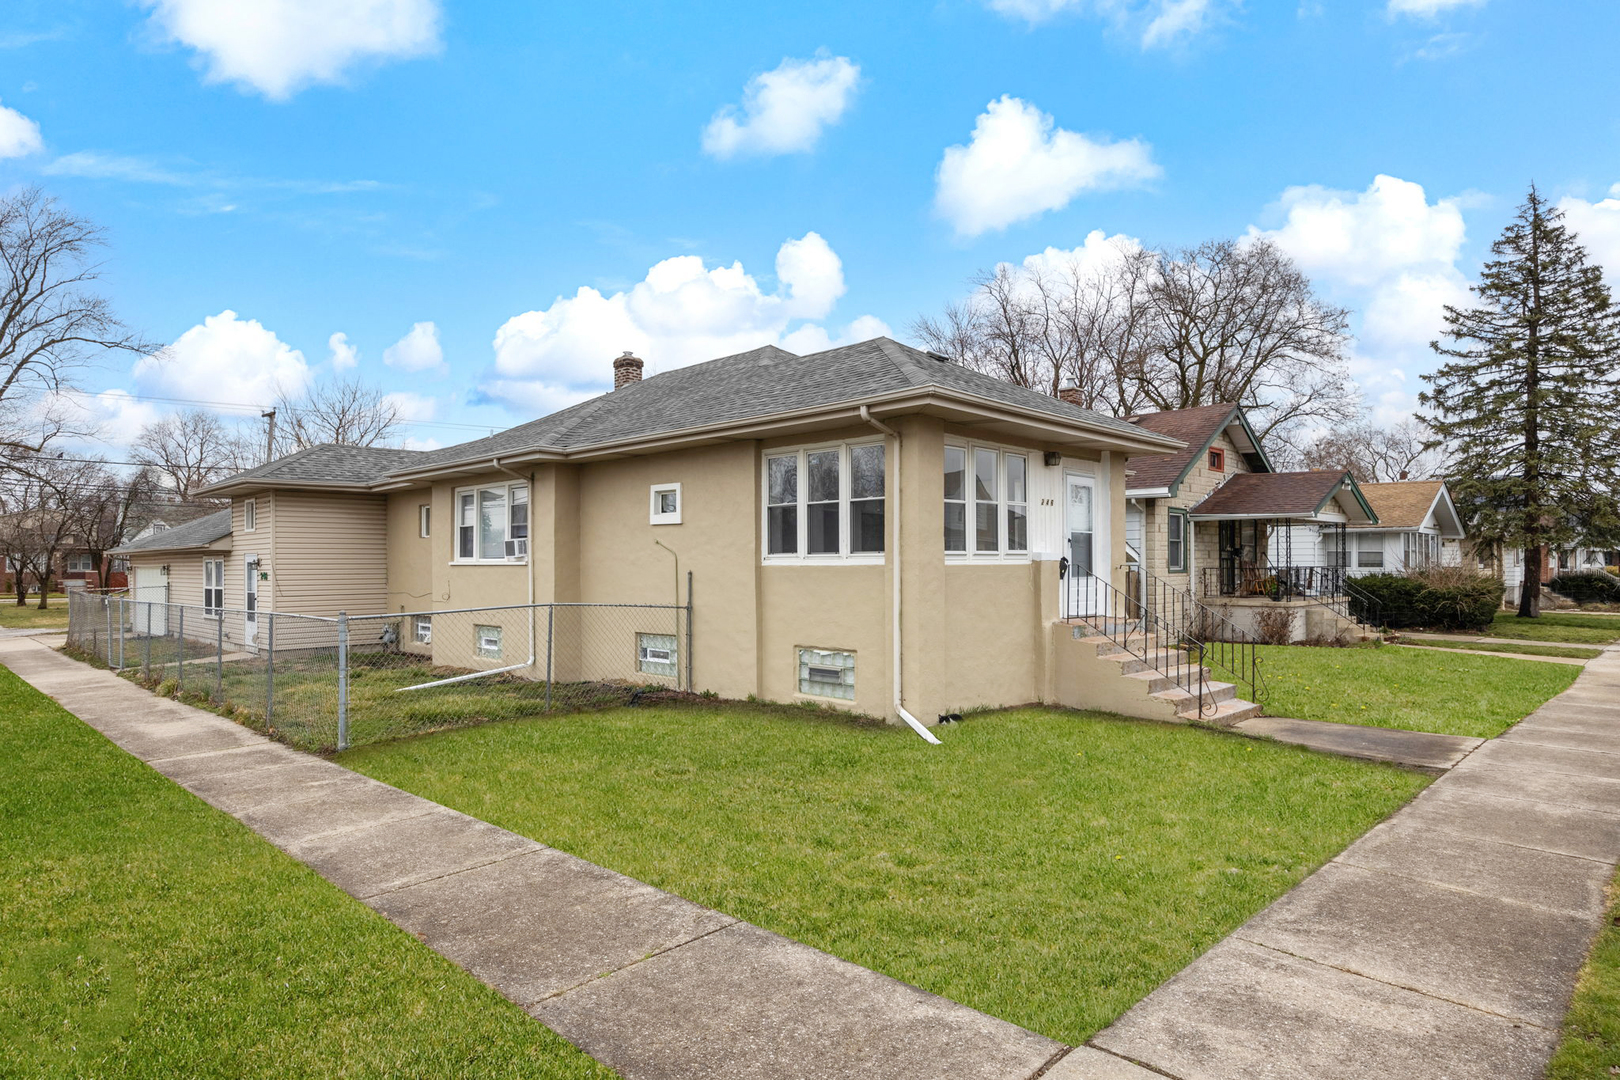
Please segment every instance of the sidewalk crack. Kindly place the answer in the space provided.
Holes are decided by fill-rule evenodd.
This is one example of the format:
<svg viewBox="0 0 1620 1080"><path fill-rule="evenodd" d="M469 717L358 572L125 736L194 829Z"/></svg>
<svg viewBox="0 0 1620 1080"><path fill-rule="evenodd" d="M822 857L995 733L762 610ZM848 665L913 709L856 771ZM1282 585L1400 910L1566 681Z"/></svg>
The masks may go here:
<svg viewBox="0 0 1620 1080"><path fill-rule="evenodd" d="M727 921L706 931L657 949L618 967L609 969L569 986L544 995L527 1002L519 1002L520 1006L526 1010L547 1001L559 998L581 988L644 963L652 959L669 953L719 932L741 924L743 920L715 912Z"/></svg>

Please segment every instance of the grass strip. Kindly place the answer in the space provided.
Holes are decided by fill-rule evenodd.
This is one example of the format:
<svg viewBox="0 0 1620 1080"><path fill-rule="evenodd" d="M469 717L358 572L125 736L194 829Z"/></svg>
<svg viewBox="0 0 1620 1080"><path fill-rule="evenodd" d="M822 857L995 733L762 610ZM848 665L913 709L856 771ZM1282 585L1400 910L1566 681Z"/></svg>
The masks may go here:
<svg viewBox="0 0 1620 1080"><path fill-rule="evenodd" d="M1493 656L1474 656L1373 645L1368 647L1263 646L1260 652L1266 698L1264 706L1268 715L1486 738L1495 737L1564 689L1579 675L1580 667Z"/></svg>
<svg viewBox="0 0 1620 1080"><path fill-rule="evenodd" d="M1536 618L1523 618L1507 612L1498 612L1486 634L1490 636L1537 641L1581 644L1606 645L1620 641L1620 623L1612 617L1590 614L1547 612Z"/></svg>
<svg viewBox="0 0 1620 1080"><path fill-rule="evenodd" d="M801 710L739 706L629 707L583 715L494 724L363 748L338 756L349 767L923 988L1070 1043L1080 1043L1410 798L1427 782L1420 774L1187 727L1040 708L977 715L942 731L943 746L928 746L907 730L816 717Z"/></svg>
<svg viewBox="0 0 1620 1080"><path fill-rule="evenodd" d="M0 670L0 905L0 1075L36 1077L368 1077L429 1076L603 1078L615 1075L456 967L246 829L119 749L6 670Z"/></svg>
<svg viewBox="0 0 1620 1080"><path fill-rule="evenodd" d="M1546 1080L1583 1080L1620 1075L1620 876L1609 888L1610 905L1605 925L1595 942L1577 982L1570 1009L1566 1016L1561 1043L1546 1071Z"/></svg>

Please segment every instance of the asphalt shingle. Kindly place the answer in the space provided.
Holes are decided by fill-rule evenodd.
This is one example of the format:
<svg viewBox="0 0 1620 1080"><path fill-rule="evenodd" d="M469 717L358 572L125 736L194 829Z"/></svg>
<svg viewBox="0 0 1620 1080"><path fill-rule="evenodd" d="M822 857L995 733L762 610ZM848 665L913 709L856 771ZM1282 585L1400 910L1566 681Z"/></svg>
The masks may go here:
<svg viewBox="0 0 1620 1080"><path fill-rule="evenodd" d="M125 554L150 551L204 547L232 533L231 509L227 507L191 521L156 533L114 549L110 554Z"/></svg>

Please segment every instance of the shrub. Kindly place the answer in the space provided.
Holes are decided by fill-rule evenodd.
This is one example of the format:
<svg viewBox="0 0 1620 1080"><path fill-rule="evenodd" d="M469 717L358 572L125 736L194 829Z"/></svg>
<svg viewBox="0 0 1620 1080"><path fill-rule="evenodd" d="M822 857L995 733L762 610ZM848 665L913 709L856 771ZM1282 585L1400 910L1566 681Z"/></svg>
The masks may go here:
<svg viewBox="0 0 1620 1080"><path fill-rule="evenodd" d="M1451 630L1471 630L1488 628L1501 604L1502 582L1498 577L1481 575L1461 567L1432 567L1400 574L1384 573L1353 578L1354 586L1377 601L1379 607L1371 615L1389 629L1424 627Z"/></svg>
<svg viewBox="0 0 1620 1080"><path fill-rule="evenodd" d="M1590 570L1559 573L1546 584L1549 589L1578 603L1607 603L1620 602L1620 577L1615 577L1604 571Z"/></svg>
<svg viewBox="0 0 1620 1080"><path fill-rule="evenodd" d="M1260 608L1254 612L1254 624L1256 635L1263 643L1273 645L1285 645L1291 643L1296 612L1290 608Z"/></svg>

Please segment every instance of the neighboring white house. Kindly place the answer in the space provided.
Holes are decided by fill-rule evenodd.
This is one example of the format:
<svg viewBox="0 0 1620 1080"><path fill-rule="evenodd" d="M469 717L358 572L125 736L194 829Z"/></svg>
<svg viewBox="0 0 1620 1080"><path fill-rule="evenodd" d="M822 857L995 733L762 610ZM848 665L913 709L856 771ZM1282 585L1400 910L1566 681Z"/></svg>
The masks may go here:
<svg viewBox="0 0 1620 1080"><path fill-rule="evenodd" d="M1361 490L1378 515L1378 526L1349 528L1347 562L1352 573L1400 572L1432 565L1461 565L1460 543L1464 535L1462 523L1443 480L1430 480L1363 484Z"/></svg>

